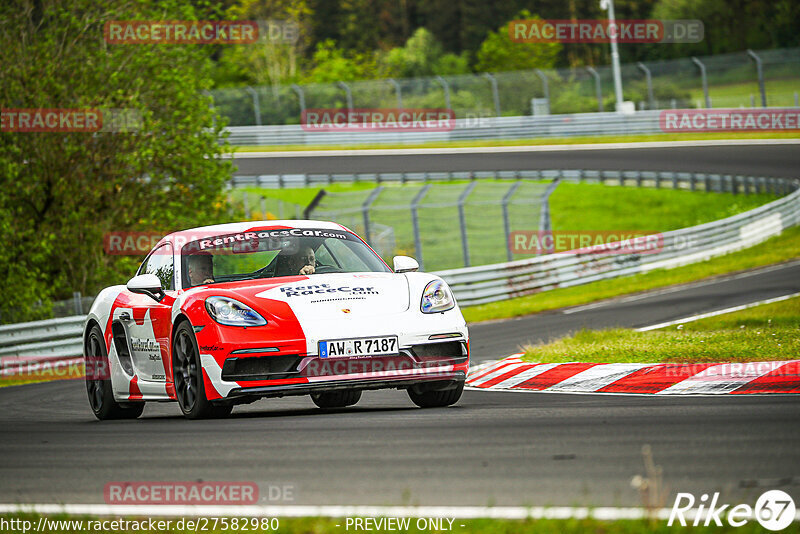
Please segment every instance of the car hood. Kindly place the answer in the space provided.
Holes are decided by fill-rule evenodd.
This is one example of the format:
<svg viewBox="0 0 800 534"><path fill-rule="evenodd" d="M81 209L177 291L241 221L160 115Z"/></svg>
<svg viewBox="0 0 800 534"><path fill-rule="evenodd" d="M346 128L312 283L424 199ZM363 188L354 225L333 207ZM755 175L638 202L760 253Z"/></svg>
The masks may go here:
<svg viewBox="0 0 800 534"><path fill-rule="evenodd" d="M277 300L288 303L296 315L309 319L331 319L346 316L354 317L363 316L375 317L401 313L408 310L410 302L408 281L404 275L389 273L354 273L338 274L315 275L299 280L288 282L256 293L250 298L258 307L261 299Z"/></svg>

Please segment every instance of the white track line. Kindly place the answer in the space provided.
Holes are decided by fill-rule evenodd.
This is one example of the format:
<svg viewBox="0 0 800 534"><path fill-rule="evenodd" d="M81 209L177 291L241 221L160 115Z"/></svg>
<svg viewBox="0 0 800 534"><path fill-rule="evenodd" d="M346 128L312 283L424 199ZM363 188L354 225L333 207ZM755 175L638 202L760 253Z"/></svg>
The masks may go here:
<svg viewBox="0 0 800 534"><path fill-rule="evenodd" d="M649 510L639 507L580 507L558 506L549 507L485 506L319 506L307 505L285 506L257 506L129 505L76 504L0 504L0 514L27 513L103 516L188 517L322 517L335 518L358 517L386 517L480 519L583 519L589 517L599 520L636 520L652 517L662 520L668 520L671 509L665 508ZM688 519L694 519L697 509L691 509L683 515ZM800 509L795 513L795 521L800 520Z"/></svg>
<svg viewBox="0 0 800 534"><path fill-rule="evenodd" d="M687 147L706 146L772 145L779 144L791 145L800 144L800 139L742 139L740 140L712 140L617 143L602 143L562 145L541 145L527 146L523 145L488 147L456 147L384 149L343 149L249 152L237 152L232 155L224 155L223 158L243 159L254 158L264 158L350 156L430 155L471 153L500 153L545 152L584 150L606 150Z"/></svg>
<svg viewBox="0 0 800 534"><path fill-rule="evenodd" d="M799 292L778 297L759 301L715 311L705 313L691 316L676 320L638 328L635 330L641 332L648 331L662 328L678 324L696 321L702 319L739 311L758 306L773 303L790 299L795 297L800 296Z"/></svg>
<svg viewBox="0 0 800 534"><path fill-rule="evenodd" d="M748 277L786 268L800 265L800 261L796 260L751 270L745 272L727 276L721 276L706 280L678 285L671 287L655 290L651 290L632 295L608 299L601 301L584 305L575 306L561 310L562 314L570 314L601 307L613 305L635 301L650 297L663 295L680 291Z"/></svg>

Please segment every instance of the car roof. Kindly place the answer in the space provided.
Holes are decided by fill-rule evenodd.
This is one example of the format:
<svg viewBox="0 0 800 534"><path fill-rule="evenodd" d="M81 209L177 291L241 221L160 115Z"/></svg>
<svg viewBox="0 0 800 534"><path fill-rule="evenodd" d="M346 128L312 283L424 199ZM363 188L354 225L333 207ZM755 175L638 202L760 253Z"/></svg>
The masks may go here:
<svg viewBox="0 0 800 534"><path fill-rule="evenodd" d="M311 228L345 230L353 234L353 232L340 224L328 221L308 220L261 220L219 224L193 228L170 233L161 239L157 246L167 242L173 243L178 251L185 243L214 236L269 229L300 228Z"/></svg>

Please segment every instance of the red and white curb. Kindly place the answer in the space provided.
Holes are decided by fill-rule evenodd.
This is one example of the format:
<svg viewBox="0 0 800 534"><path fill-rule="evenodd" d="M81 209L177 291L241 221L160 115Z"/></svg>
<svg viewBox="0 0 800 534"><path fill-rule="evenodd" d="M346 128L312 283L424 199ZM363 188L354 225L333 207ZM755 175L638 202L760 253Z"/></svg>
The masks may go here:
<svg viewBox="0 0 800 534"><path fill-rule="evenodd" d="M649 394L667 395L714 394L800 394L800 360L749 362L744 363L646 364L617 363L613 364L572 362L543 364L525 362L520 359L520 353L498 361L485 363L471 368L465 385L478 389L572 393Z"/></svg>

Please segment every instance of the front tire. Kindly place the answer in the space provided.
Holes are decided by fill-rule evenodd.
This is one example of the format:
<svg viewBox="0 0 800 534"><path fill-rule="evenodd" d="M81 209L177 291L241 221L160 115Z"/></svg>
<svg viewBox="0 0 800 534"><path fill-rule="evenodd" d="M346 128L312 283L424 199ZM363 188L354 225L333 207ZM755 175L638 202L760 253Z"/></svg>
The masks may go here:
<svg viewBox="0 0 800 534"><path fill-rule="evenodd" d="M460 398L463 392L464 382L459 382L456 386L452 388L443 390L437 390L409 388L408 393L411 400L418 406L422 408L441 407L449 406L455 404Z"/></svg>
<svg viewBox="0 0 800 534"><path fill-rule="evenodd" d="M90 330L84 345L85 373L85 380L90 407L98 420L130 419L138 418L144 409L145 402L136 402L121 404L115 401L110 376L110 366L104 338L102 331L98 325L94 325Z"/></svg>
<svg viewBox="0 0 800 534"><path fill-rule="evenodd" d="M192 327L188 321L184 321L178 326L173 341L172 361L173 365L173 376L176 395L180 409L186 418L191 419L218 418L225 417L231 413L233 406L229 404L213 403L207 399L202 374L202 370L197 343Z"/></svg>
<svg viewBox="0 0 800 534"><path fill-rule="evenodd" d="M312 401L320 408L327 409L343 408L354 405L360 400L362 391L358 390L341 390L329 392L311 394Z"/></svg>

